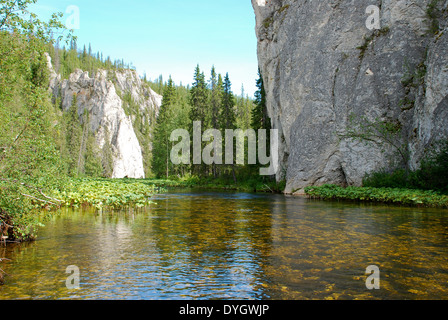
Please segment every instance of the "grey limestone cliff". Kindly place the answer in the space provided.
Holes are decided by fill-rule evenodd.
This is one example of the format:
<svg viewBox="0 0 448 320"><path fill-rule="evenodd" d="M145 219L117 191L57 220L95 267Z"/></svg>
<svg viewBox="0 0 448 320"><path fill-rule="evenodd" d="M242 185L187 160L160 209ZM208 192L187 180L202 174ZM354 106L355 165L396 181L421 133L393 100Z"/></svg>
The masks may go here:
<svg viewBox="0 0 448 320"><path fill-rule="evenodd" d="M360 185L365 174L388 166L395 152L390 146L370 145L350 139L341 139L339 133L347 130L350 116L354 115L372 120L395 121L402 129L401 143L405 144L409 153L408 167L416 168L431 142L448 136L448 0L330 0L326 1L306 0L252 0L256 18L256 33L258 41L258 57L267 95L267 106L274 128L278 129L281 137L280 146L281 165L276 179L287 179L286 193L301 192L305 186L331 183L342 185ZM380 17L380 29L370 30L366 24L369 14L365 9L371 5L378 6Z"/></svg>
<svg viewBox="0 0 448 320"><path fill-rule="evenodd" d="M84 111L88 110L90 130L94 133L98 146L102 148L107 138L112 148L113 178L145 178L142 150L143 149L134 130L132 116L126 114L123 99L123 94L128 94L144 115L154 114L153 120L157 114L161 104L162 97L143 84L136 71L130 70L111 71L99 70L94 77L89 77L89 73L78 69L71 74L68 79L62 80L60 76L54 72L51 63L51 58L47 56L50 73L50 89L55 97L60 97L63 112L68 110L72 104L73 96L77 96L78 113L81 117Z"/></svg>

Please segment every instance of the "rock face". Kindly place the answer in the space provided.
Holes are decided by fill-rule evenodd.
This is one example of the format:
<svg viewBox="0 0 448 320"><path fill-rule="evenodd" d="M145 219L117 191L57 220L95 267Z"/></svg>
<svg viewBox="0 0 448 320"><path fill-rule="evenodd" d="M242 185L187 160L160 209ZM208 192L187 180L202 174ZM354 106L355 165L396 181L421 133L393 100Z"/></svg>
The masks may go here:
<svg viewBox="0 0 448 320"><path fill-rule="evenodd" d="M252 0L256 18L256 33L258 41L258 58L267 96L267 106L274 128L279 129L281 165L276 179L287 179L286 193L300 192L307 186L328 183L343 185L360 185L366 173L389 166L391 157L395 156L394 148L387 145L369 145L349 139L341 139L339 134L347 131L350 116L365 117L373 122L377 119L397 122L401 128L400 142L406 145L409 152L408 166L416 169L428 146L433 142L448 136L448 33L447 27L448 1L444 0L355 0L306 1L302 0ZM372 13L366 9L371 5L379 7L380 29L369 30L366 23Z"/></svg>
<svg viewBox="0 0 448 320"><path fill-rule="evenodd" d="M162 97L147 87L143 86L141 80L136 72L132 70L109 71L99 70L94 78L90 78L88 73L78 69L73 72L66 81L54 72L51 63L51 58L47 56L50 73L50 87L54 97L60 97L63 111L68 110L72 104L73 96L76 95L78 108L78 113L80 117L87 109L89 116L90 131L94 133L98 145L101 149L107 140L112 147L113 169L112 178L145 178L142 150L133 127L131 116L127 116L123 106L122 95L129 94L133 100L138 105L143 114L157 114L161 104ZM119 95L116 90L121 91Z"/></svg>

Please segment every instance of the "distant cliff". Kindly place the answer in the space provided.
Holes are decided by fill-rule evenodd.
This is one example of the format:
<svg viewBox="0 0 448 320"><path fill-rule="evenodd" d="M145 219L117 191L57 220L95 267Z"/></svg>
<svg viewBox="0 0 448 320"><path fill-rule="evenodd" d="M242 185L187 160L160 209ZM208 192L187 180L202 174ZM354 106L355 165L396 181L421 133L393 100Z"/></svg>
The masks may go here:
<svg viewBox="0 0 448 320"><path fill-rule="evenodd" d="M163 98L145 85L134 70L121 70L115 71L98 70L95 76L91 78L88 73L78 69L71 74L68 79L62 80L60 75L56 74L51 63L51 58L47 56L51 76L50 87L54 97L60 99L63 112L67 111L72 104L73 96L76 95L79 117L83 116L84 110L88 110L90 130L94 135L99 148L103 148L105 143L110 143L112 154L113 178L145 178L144 152L151 149L148 138L149 132L142 132L136 129L144 124L149 125L155 120Z"/></svg>
<svg viewBox="0 0 448 320"><path fill-rule="evenodd" d="M448 0L418 0L396 1L362 0L353 1L343 0L316 1L288 0L272 0L264 1L252 0L256 18L256 33L258 40L258 57L267 95L267 105L274 128L279 129L281 140L280 152L281 166L277 174L278 179L285 178L287 182L286 193L299 192L306 186L328 183L343 185L360 185L366 173L390 166L390 160L395 151L389 146L369 145L350 139L341 139L338 133L347 131L352 115L372 121L379 119L397 124L402 133L400 142L405 144L409 152L408 167L417 168L427 148L432 142L448 136ZM379 8L380 28L369 30L365 24L370 15L365 11L371 4Z"/></svg>

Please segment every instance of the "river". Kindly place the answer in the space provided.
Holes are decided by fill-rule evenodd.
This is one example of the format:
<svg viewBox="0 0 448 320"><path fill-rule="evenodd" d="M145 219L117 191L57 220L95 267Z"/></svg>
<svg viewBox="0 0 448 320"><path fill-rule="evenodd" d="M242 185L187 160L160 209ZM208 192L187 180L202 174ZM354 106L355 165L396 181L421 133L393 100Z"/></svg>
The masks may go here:
<svg viewBox="0 0 448 320"><path fill-rule="evenodd" d="M96 213L90 210L64 210L40 229L36 242L0 247L0 256L11 260L0 263L0 267L7 273L4 286L0 286L0 299L263 299L291 300L308 299L448 299L448 210L397 207L381 205L320 201L283 195L180 190L154 196L154 203L144 210L129 212L110 212ZM73 273L69 266L79 271L79 289L70 288ZM367 266L376 266L378 272L371 274L366 272ZM379 284L379 289L368 289L365 282Z"/></svg>

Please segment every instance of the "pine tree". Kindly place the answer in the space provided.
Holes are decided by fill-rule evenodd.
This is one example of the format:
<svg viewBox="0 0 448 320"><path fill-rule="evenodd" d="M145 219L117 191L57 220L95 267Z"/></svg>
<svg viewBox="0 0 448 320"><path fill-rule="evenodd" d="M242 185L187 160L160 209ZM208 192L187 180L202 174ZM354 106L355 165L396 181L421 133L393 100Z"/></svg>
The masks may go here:
<svg viewBox="0 0 448 320"><path fill-rule="evenodd" d="M201 137L204 132L209 126L208 120L211 118L208 115L209 106L208 102L209 98L207 85L205 80L205 76L203 72L202 73L198 64L195 70L194 77L194 81L190 90L190 107L191 105L190 114L190 124L189 128L190 134L193 138L193 126L194 122L201 122ZM200 174L200 175L204 174L206 169L204 165L194 164L193 167L193 173ZM201 150L203 149L201 143Z"/></svg>
<svg viewBox="0 0 448 320"><path fill-rule="evenodd" d="M221 129L223 133L223 138L225 135L225 129L236 129L236 120L234 106L235 108L235 101L233 93L231 89L231 84L230 79L228 73L226 73L223 84L222 98L221 123ZM236 173L235 171L235 167L232 163L231 168L233 178L235 183L237 183Z"/></svg>
<svg viewBox="0 0 448 320"><path fill-rule="evenodd" d="M252 128L257 131L261 129L266 130L266 150L270 150L270 135L271 123L270 119L268 115L266 103L266 95L263 80L260 69L258 72L259 77L256 82L257 90L255 93L255 98L254 105L255 105L252 111ZM252 168L258 171L259 166L257 165Z"/></svg>
<svg viewBox="0 0 448 320"><path fill-rule="evenodd" d="M236 120L234 106L235 108L235 99L233 93L231 89L231 84L228 73L227 73L224 79L222 95L222 99L221 122L221 128L225 130L226 129L234 129L235 127Z"/></svg>
<svg viewBox="0 0 448 320"><path fill-rule="evenodd" d="M221 75L217 76L215 68L213 65L211 72L211 76L209 81L210 99L210 121L211 128L216 129L220 128L219 123L221 109L222 99L223 84Z"/></svg>
<svg viewBox="0 0 448 320"><path fill-rule="evenodd" d="M220 121L222 102L223 85L222 76L217 74L214 66L213 65L209 82L210 97L209 106L210 104L209 111L209 118L208 122L209 122L212 129L220 129ZM218 176L218 166L213 162L212 169L212 173L215 178Z"/></svg>
<svg viewBox="0 0 448 320"><path fill-rule="evenodd" d="M173 111L173 104L175 103L176 93L173 81L170 75L167 86L163 93L163 98L158 117L156 121L156 125L153 137L153 156L152 167L153 173L159 177L164 176L169 177L171 164L170 157L170 143L169 139L173 129L173 118L175 115Z"/></svg>
<svg viewBox="0 0 448 320"><path fill-rule="evenodd" d="M190 90L190 102L191 108L190 119L193 123L193 121L201 121L203 128L207 127L206 119L207 121L208 98L207 85L206 87L205 77L204 73L200 71L199 65L196 66L194 77L194 81Z"/></svg>
<svg viewBox="0 0 448 320"><path fill-rule="evenodd" d="M270 119L267 112L266 99L266 95L263 80L260 69L258 72L259 77L257 80L256 85L258 90L255 93L255 106L252 112L252 128L256 130L260 129L264 129L268 130L271 128L271 124Z"/></svg>

